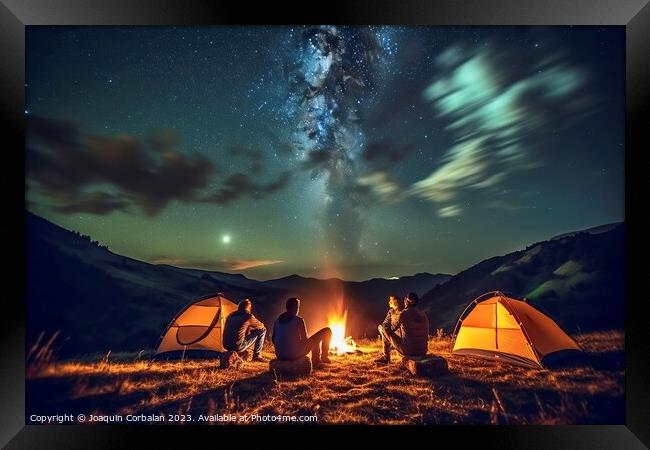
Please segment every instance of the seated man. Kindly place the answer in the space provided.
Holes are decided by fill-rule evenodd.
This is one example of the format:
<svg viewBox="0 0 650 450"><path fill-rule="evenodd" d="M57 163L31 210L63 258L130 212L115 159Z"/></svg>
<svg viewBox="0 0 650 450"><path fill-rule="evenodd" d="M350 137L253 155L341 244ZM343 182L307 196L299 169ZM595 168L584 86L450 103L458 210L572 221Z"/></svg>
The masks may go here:
<svg viewBox="0 0 650 450"><path fill-rule="evenodd" d="M246 356L248 348L254 345L252 361L257 361L262 362L266 360L261 357L261 353L266 333L266 328L251 312L252 308L252 304L249 299L245 299L238 304L238 310L228 315L226 319L223 334L223 345L227 350L239 352L240 356Z"/></svg>
<svg viewBox="0 0 650 450"><path fill-rule="evenodd" d="M428 342L429 322L426 314L417 308L419 298L416 293L409 293L405 300L406 307L401 313L397 322L396 327L385 327L381 324L379 330L383 340L387 340L398 352L404 356L423 356L427 354L428 350ZM376 362L382 364L388 364L390 361L390 352L385 359L383 354Z"/></svg>
<svg viewBox="0 0 650 450"><path fill-rule="evenodd" d="M272 340L274 344L277 358L281 360L294 360L307 355L310 351L312 355L312 367L319 368L322 363L329 363L331 362L328 356L332 334L331 329L327 327L320 330L308 339L306 331L306 326L303 318L298 315L300 301L296 298L289 298L286 302L286 311L279 316L274 325L273 329Z"/></svg>
<svg viewBox="0 0 650 450"><path fill-rule="evenodd" d="M383 322L378 327L379 332L382 339L383 349L383 355L376 361L382 363L389 363L390 361L391 341L383 330L389 330L394 331L401 338L401 331L399 328L399 318L404 308L403 300L394 295L390 295L388 303L389 309Z"/></svg>

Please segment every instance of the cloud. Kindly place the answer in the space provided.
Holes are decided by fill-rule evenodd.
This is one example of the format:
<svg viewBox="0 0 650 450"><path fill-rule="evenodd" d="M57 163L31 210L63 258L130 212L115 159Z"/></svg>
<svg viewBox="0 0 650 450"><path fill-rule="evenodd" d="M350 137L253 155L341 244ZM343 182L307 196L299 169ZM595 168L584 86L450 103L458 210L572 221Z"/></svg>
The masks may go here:
<svg viewBox="0 0 650 450"><path fill-rule="evenodd" d="M484 141L480 139L468 140L457 145L450 150L445 161L441 167L426 178L416 182L412 186L409 193L432 201L441 202L453 200L460 192L463 187L479 184L485 180L489 165L488 157Z"/></svg>
<svg viewBox="0 0 650 450"><path fill-rule="evenodd" d="M204 259L192 259L164 256L159 256L149 260L150 263L168 265L179 267L194 268L212 271L242 271L258 267L283 263L285 260L261 259L249 259L229 258L220 260Z"/></svg>
<svg viewBox="0 0 650 450"><path fill-rule="evenodd" d="M365 149L362 154L363 159L368 163L377 168L386 169L391 167L400 162L411 152L415 149L415 146L411 144L402 145L400 146L389 140L383 140L381 141L371 142Z"/></svg>
<svg viewBox="0 0 650 450"><path fill-rule="evenodd" d="M263 161L264 163L264 153L259 150L246 147L238 146L234 146L229 148L229 153L234 156L242 156L247 159L251 169L251 173L258 175L264 170Z"/></svg>
<svg viewBox="0 0 650 450"><path fill-rule="evenodd" d="M228 264L229 270L245 270L262 266L272 265L282 263L285 261L281 260L255 259L232 259L224 261L224 264Z"/></svg>
<svg viewBox="0 0 650 450"><path fill-rule="evenodd" d="M250 197L259 199L278 191L288 184L291 177L291 173L287 171L282 173L274 180L267 183L257 183L244 173L236 173L231 175L226 179L221 187L212 195L204 197L203 201L223 205L227 205L235 201L244 197Z"/></svg>
<svg viewBox="0 0 650 450"><path fill-rule="evenodd" d="M478 189L483 189L495 186L501 182L506 176L506 172L501 172L492 175L486 178L479 182L473 184L472 187Z"/></svg>
<svg viewBox="0 0 650 450"><path fill-rule="evenodd" d="M439 216L442 217L452 217L457 216L461 214L463 210L461 206L459 205L449 205L451 206L446 206L438 209L437 211Z"/></svg>
<svg viewBox="0 0 650 450"><path fill-rule="evenodd" d="M582 68L571 62L569 55L559 50L545 50L540 48L513 61L513 50L493 42L477 49L454 45L441 52L434 62L434 77L424 85L413 84L419 92L410 92L396 79L395 89L400 89L400 94L391 105L380 108L380 114L370 117L370 123L380 127L386 121L392 120L397 112L405 110L420 100L431 106L437 122L442 124L452 139L452 143L442 155L430 174L403 187L397 182L388 178L389 170L412 151L412 146L397 146L388 140L369 144L362 155L370 171L356 180L361 193L372 193L383 202L400 201L409 197L418 197L434 203L440 217L452 217L464 212L460 206L468 195L482 195L485 206L501 189L502 183L515 172L533 169L542 166L543 155L539 154L535 141L544 137L545 130L565 127L587 114L596 101L586 90L590 75Z"/></svg>
<svg viewBox="0 0 650 450"><path fill-rule="evenodd" d="M52 207L55 211L66 214L81 213L86 213L100 215L108 214L114 211L126 210L131 203L124 199L123 196L107 194L103 192L93 191L81 196L74 202L59 206Z"/></svg>
<svg viewBox="0 0 650 450"><path fill-rule="evenodd" d="M34 117L28 119L27 137L28 149L27 167L28 177L43 194L55 202L54 209L64 213L84 211L96 214L104 214L136 204L146 215L154 216L173 200L189 202L198 200L201 189L205 188L217 170L216 166L205 157L197 153L187 154L179 152L171 146L177 141L173 132L167 131L144 140L128 135L110 137L81 133L74 123ZM95 186L108 185L120 194L97 191Z"/></svg>
<svg viewBox="0 0 650 450"><path fill-rule="evenodd" d="M258 199L281 190L290 181L290 172L283 172L267 182L258 180L264 169L264 153L256 149L234 146L227 150L231 155L245 158L250 164L250 173L234 173L225 177L215 193L206 192L219 172L218 167L206 157L196 152L188 154L177 150L178 138L172 130L162 130L143 139L131 135L103 136L81 132L73 122L29 116L27 131L27 172L29 181L52 202L49 206L58 213L69 214L82 212L103 215L118 211L129 211L135 206L149 216L155 216L174 200L188 203L205 202L226 205L245 197Z"/></svg>
<svg viewBox="0 0 650 450"><path fill-rule="evenodd" d="M302 164L303 168L307 170L315 169L319 169L324 167L334 158L333 151L325 149L310 151L306 154L305 159Z"/></svg>
<svg viewBox="0 0 650 450"><path fill-rule="evenodd" d="M545 55L534 61L517 61L519 76L514 72L512 63L507 63L512 53L491 46L478 50L470 50L455 46L441 53L436 61L437 75L423 92L423 99L431 104L438 118L447 121L446 129L454 136L454 144L444 155L439 166L427 177L414 183L408 191L408 195L415 195L439 204L439 214L445 218L461 212L455 205L443 206L448 202L454 202L472 190L490 192L513 172L539 167L540 160L535 153L530 137L537 136L551 125L556 128L564 125L580 115L590 100L583 89L588 79L586 71L567 62L563 55L557 52Z"/></svg>
<svg viewBox="0 0 650 450"><path fill-rule="evenodd" d="M395 201L400 199L401 188L399 184L390 180L387 172L383 171L376 171L360 177L357 181L357 183L360 187L368 189L383 201L388 202Z"/></svg>

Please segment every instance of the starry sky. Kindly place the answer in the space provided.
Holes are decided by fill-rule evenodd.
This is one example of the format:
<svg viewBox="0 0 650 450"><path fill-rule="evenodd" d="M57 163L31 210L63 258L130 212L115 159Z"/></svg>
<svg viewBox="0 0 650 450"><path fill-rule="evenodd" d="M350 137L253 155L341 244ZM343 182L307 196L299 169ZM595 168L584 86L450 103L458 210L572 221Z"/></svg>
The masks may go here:
<svg viewBox="0 0 650 450"><path fill-rule="evenodd" d="M410 275L419 272L456 273L486 258L511 252L563 232L624 220L624 29L620 27L351 27L325 26L151 27L27 27L27 75L26 208L62 226L91 236L114 252L150 262L244 274L253 279L269 279L295 274L353 280Z"/></svg>

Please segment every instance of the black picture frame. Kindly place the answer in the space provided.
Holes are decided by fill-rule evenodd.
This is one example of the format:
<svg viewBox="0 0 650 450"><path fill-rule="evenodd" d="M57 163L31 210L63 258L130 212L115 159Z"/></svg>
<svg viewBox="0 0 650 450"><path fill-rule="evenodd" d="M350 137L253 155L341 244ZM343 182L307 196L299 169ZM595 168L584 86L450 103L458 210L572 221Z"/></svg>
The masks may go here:
<svg viewBox="0 0 650 450"><path fill-rule="evenodd" d="M626 323L625 328L626 380L626 425L596 426L451 426L407 428L375 427L303 427L299 430L319 435L304 441L310 446L339 446L345 434L356 433L355 440L373 438L391 446L390 441L415 442L425 438L434 445L459 445L475 443L503 448L555 449L566 448L645 448L650 442L650 396L647 382L650 378L650 354L645 346L644 327L641 311L647 298L641 295L642 267L633 263L640 252L639 211L633 191L643 166L634 163L648 146L647 122L650 86L650 7L647 0L518 0L372 1L327 1L312 5L281 7L275 3L231 2L203 2L196 0L3 0L0 4L0 88L2 92L2 117L9 143L5 150L15 159L4 172L19 178L24 172L24 133L25 27L37 25L179 25L335 23L342 24L484 25L617 25L626 27L626 194L625 198L626 232ZM3 308L5 319L1 332L0 371L2 379L0 386L0 446L7 448L111 448L132 447L144 437L150 446L170 447L182 442L183 448L196 439L214 442L228 432L228 440L258 437L271 448L292 446L285 427L222 428L198 427L183 430L172 426L137 426L25 425L25 310L24 193L19 192L21 181L3 176L4 191L13 202L3 224L6 238L18 244L14 258L8 258L13 268L6 281L18 287L16 294L4 294ZM410 436L416 432L427 436Z"/></svg>

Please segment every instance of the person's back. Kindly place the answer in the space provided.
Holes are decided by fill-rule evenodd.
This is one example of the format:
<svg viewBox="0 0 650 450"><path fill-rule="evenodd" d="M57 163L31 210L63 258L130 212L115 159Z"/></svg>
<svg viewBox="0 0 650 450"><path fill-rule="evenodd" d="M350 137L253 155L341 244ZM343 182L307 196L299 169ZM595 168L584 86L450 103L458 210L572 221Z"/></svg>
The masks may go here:
<svg viewBox="0 0 650 450"><path fill-rule="evenodd" d="M225 348L230 349L234 349L240 346L243 341L244 341L248 327L248 324L253 314L241 310L237 310L228 315L225 321L223 336L223 343Z"/></svg>
<svg viewBox="0 0 650 450"><path fill-rule="evenodd" d="M428 344L429 322L425 313L414 306L410 306L403 311L400 316L401 327L404 349L407 355L412 356L422 356L428 353Z"/></svg>
<svg viewBox="0 0 650 450"><path fill-rule="evenodd" d="M298 298L292 297L287 300L286 305L286 312L281 314L274 324L272 340L274 345L277 358L281 360L294 360L307 355L308 353L312 354L311 364L313 368L318 368L324 363L331 363L328 356L331 337L331 329L327 327L320 330L308 338L307 334L306 325L302 317L298 316L300 302Z"/></svg>
<svg viewBox="0 0 650 450"><path fill-rule="evenodd" d="M253 346L253 361L264 361L261 354L266 333L266 327L252 313L252 303L249 298L238 303L238 310L228 315L225 321L223 333L223 345L226 350L239 352L241 356L247 354L247 348Z"/></svg>
<svg viewBox="0 0 650 450"><path fill-rule="evenodd" d="M306 334L306 327L303 318L286 312L279 316L274 325L273 330L273 342L275 347L276 355L279 359L286 360L293 360L301 355L304 341L307 339Z"/></svg>

